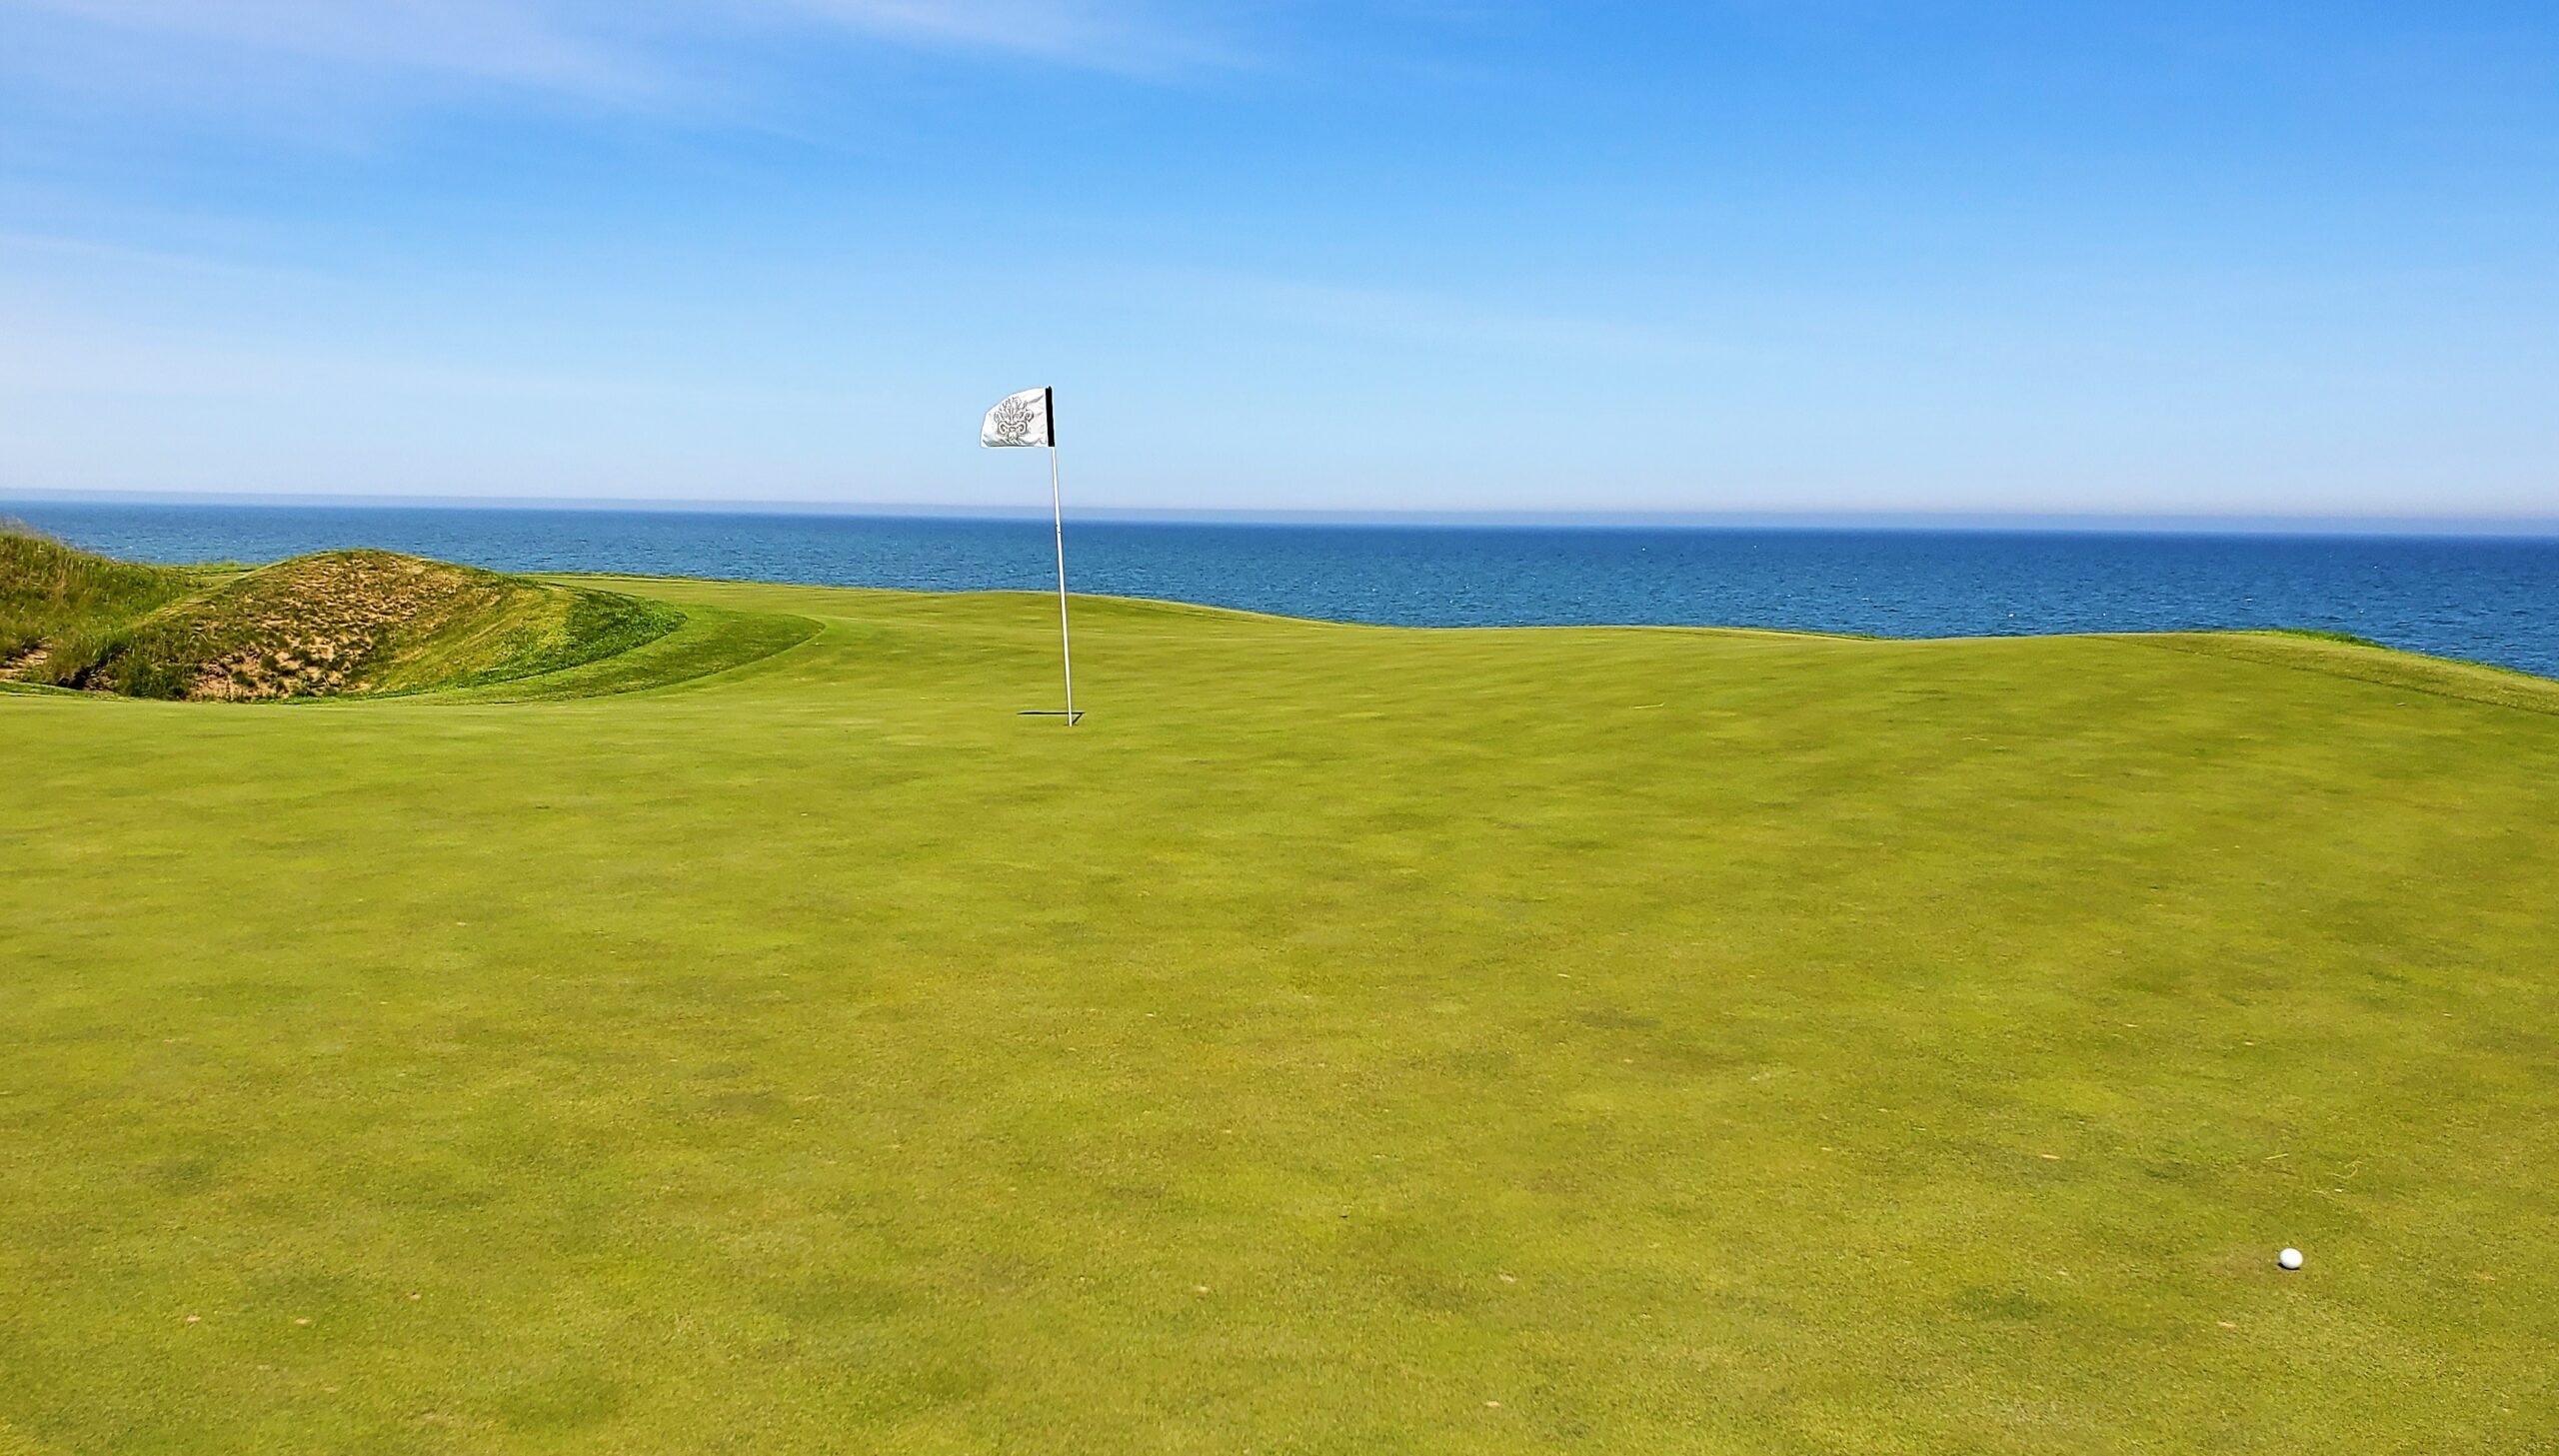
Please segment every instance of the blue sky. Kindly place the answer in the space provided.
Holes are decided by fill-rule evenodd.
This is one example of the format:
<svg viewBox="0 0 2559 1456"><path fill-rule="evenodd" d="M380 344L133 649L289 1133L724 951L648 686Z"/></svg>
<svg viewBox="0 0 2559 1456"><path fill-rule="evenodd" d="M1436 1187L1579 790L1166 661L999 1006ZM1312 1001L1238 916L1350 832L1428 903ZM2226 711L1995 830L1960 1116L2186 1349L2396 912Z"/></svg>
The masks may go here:
<svg viewBox="0 0 2559 1456"><path fill-rule="evenodd" d="M2543 3L1967 3L1759 0L1671 5L1285 0L1195 6L1134 0L0 0L0 489L1003 505L1046 493L1032 462L973 446L977 414L1011 389L1055 382L1072 497L1092 506L1167 508L2559 516L2559 8Z"/></svg>

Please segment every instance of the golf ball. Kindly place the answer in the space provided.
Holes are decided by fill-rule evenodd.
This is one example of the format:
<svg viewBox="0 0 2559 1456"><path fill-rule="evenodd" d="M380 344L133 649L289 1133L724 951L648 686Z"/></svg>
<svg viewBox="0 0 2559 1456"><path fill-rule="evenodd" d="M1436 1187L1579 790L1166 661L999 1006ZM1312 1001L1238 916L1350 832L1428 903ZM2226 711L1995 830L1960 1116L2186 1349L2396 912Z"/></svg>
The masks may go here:
<svg viewBox="0 0 2559 1456"><path fill-rule="evenodd" d="M2297 1270L2302 1266L2303 1256L2298 1249L2288 1247L2281 1250L2277 1257L2278 1265L2287 1270Z"/></svg>

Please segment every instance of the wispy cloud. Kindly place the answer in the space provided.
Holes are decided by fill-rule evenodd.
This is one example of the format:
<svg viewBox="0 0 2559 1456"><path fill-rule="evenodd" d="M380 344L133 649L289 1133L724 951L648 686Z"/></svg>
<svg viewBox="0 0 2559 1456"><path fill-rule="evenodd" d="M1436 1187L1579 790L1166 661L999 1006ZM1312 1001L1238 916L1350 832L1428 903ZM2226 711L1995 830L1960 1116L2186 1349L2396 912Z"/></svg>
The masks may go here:
<svg viewBox="0 0 2559 1456"><path fill-rule="evenodd" d="M1564 308L1549 310L1487 302L1461 294L1263 275L1200 267L1169 267L1128 271L1121 277L1132 305L1178 298L1185 309L1224 312L1254 319L1261 327L1310 331L1454 351L1515 353L1528 356L1670 361L1730 357L1740 351L1671 324Z"/></svg>
<svg viewBox="0 0 2559 1456"><path fill-rule="evenodd" d="M1233 46L1197 22L1176 20L1158 8L1125 0L766 0L771 7L799 12L815 22L914 44L1003 52L1080 67L1127 72L1153 72L1232 62L1237 55Z"/></svg>
<svg viewBox="0 0 2559 1456"><path fill-rule="evenodd" d="M343 65L422 71L588 94L628 91L645 75L637 57L580 23L573 7L540 4L533 0L0 0L0 10L48 15L137 40L196 44Z"/></svg>
<svg viewBox="0 0 2559 1456"><path fill-rule="evenodd" d="M56 234L0 229L0 266L21 277L42 265L70 262L102 265L124 272L147 270L161 274L213 278L232 282L251 281L307 286L326 276L303 268L245 263L202 253L183 252Z"/></svg>
<svg viewBox="0 0 2559 1456"><path fill-rule="evenodd" d="M1146 0L710 0L643 6L600 0L0 0L0 22L37 20L86 33L89 41L187 49L192 63L212 68L228 61L295 62L319 70L402 73L564 94L588 100L646 102L689 88L710 52L784 34L1014 59L1126 74L1165 74L1228 61L1236 52L1198 22L1177 19Z"/></svg>

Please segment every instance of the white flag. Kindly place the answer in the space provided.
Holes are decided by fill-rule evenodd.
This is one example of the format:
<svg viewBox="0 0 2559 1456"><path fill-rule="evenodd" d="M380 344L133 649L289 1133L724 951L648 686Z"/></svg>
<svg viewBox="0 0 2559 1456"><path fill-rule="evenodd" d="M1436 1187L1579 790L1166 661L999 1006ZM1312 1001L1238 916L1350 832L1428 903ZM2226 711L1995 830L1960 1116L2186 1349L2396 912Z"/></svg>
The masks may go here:
<svg viewBox="0 0 2559 1456"><path fill-rule="evenodd" d="M982 428L981 444L989 448L1055 446L1053 392L1045 387L1023 391L1008 397L986 415Z"/></svg>

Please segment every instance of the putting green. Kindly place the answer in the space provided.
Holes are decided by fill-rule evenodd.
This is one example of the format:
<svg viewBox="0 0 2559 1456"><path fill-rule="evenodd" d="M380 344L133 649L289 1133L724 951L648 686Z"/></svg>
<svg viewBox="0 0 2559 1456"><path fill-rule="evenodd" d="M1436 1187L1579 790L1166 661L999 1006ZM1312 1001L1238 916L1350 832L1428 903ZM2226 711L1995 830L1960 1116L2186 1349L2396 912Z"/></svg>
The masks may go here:
<svg viewBox="0 0 2559 1456"><path fill-rule="evenodd" d="M1394 632L1110 601L1078 604L1079 728L1016 712L1055 706L1054 601L617 580L603 585L709 610L629 657L472 694L265 706L0 698L0 1451L2526 1452L2559 1429L2559 695L2530 681L2284 639L1878 642L1683 630Z"/></svg>

